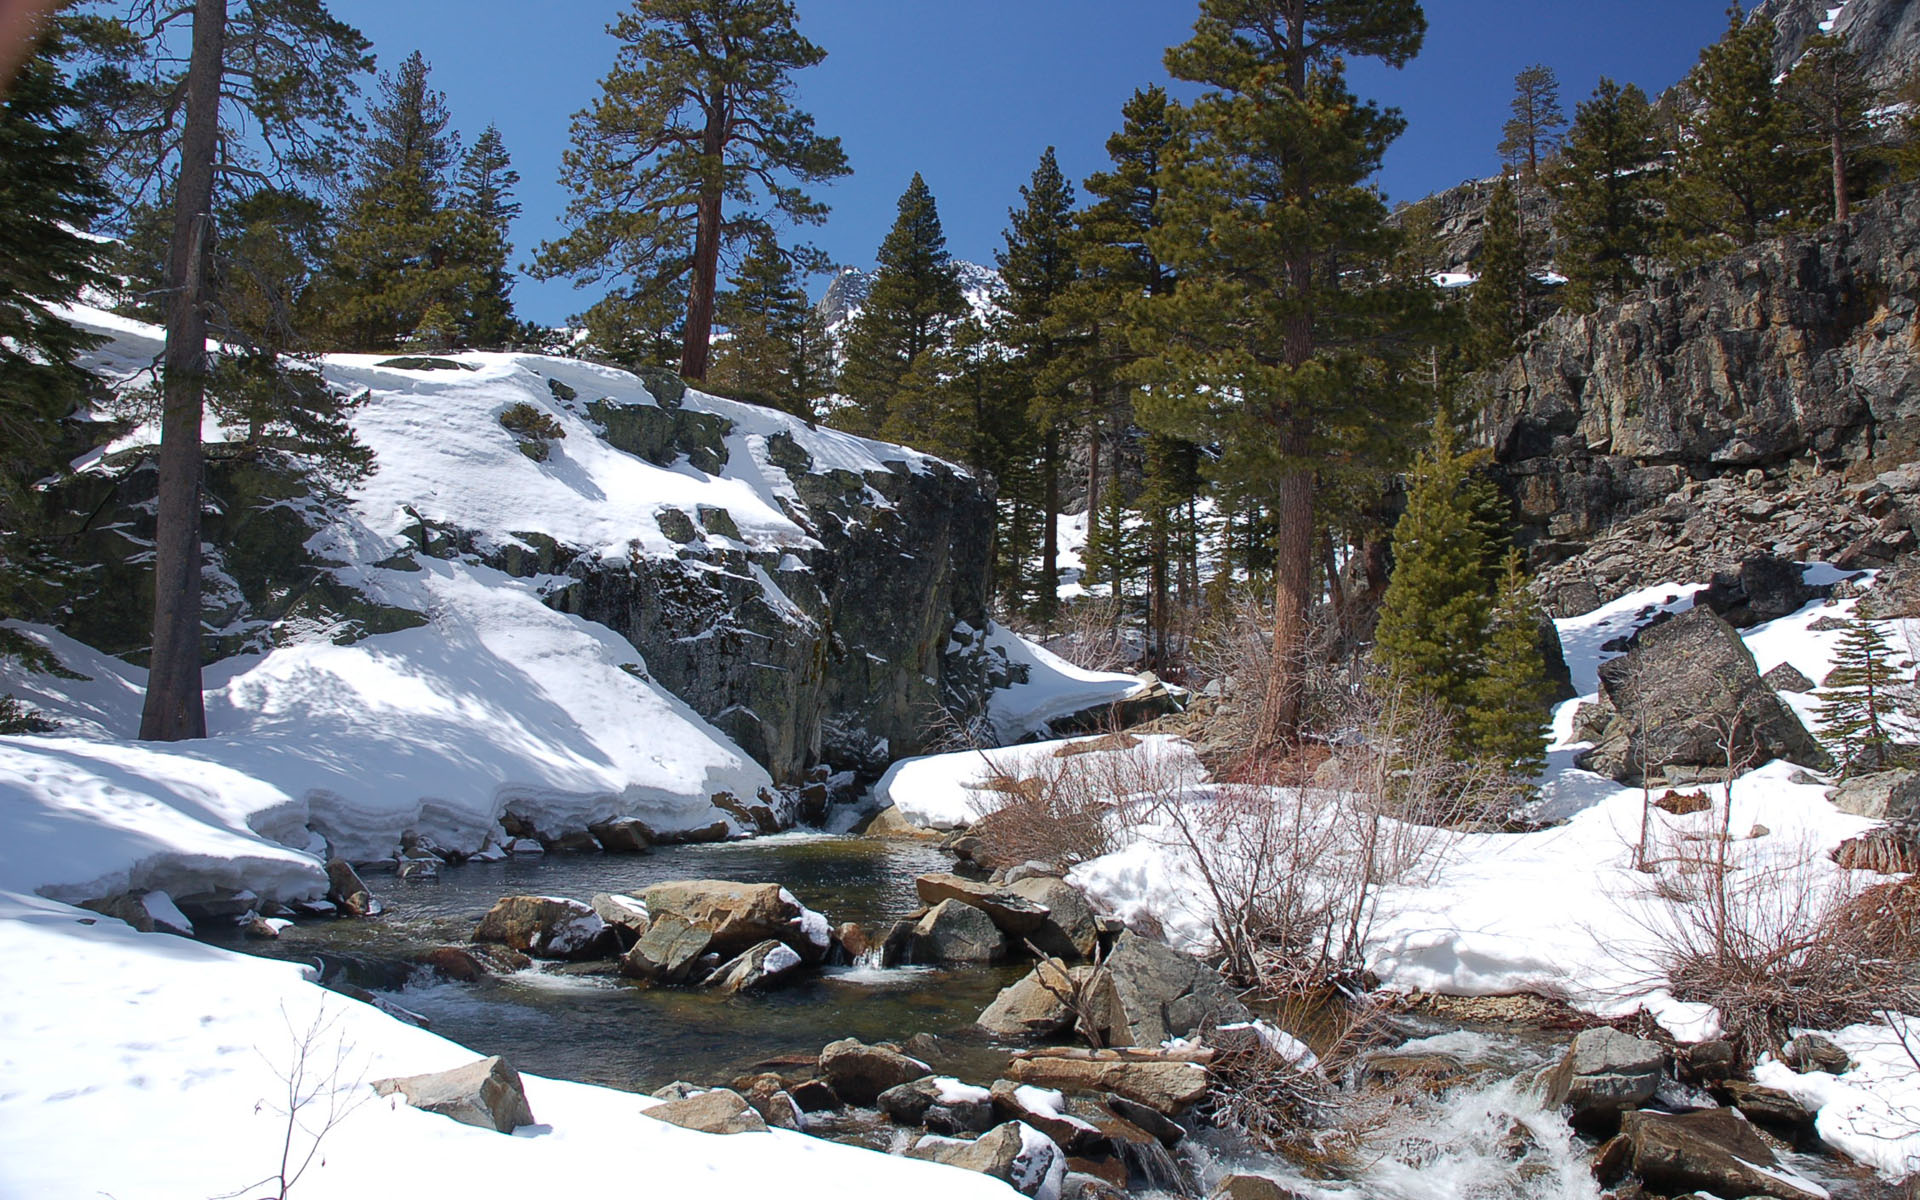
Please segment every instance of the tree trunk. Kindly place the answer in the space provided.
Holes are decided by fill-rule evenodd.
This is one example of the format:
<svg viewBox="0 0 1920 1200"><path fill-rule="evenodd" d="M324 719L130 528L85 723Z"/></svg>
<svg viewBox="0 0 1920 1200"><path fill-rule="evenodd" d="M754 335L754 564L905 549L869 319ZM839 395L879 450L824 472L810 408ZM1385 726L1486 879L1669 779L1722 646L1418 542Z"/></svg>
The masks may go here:
<svg viewBox="0 0 1920 1200"><path fill-rule="evenodd" d="M1060 506L1059 487L1059 438L1057 429L1050 427L1044 438L1042 467L1043 471L1042 556L1040 592L1037 598L1036 612L1043 621L1050 623L1058 612L1058 515Z"/></svg>
<svg viewBox="0 0 1920 1200"><path fill-rule="evenodd" d="M1090 528L1100 510L1101 498L1102 424L1097 400L1089 427L1089 461L1087 481L1087 510Z"/></svg>
<svg viewBox="0 0 1920 1200"><path fill-rule="evenodd" d="M201 669L201 439L207 355L206 263L213 236L212 211L227 0L196 0L179 175L175 185L175 218L167 272L172 292L162 367L163 411L157 482L153 637L140 737L147 740L179 740L206 736Z"/></svg>
<svg viewBox="0 0 1920 1200"><path fill-rule="evenodd" d="M1831 163L1836 221L1846 222L1850 215L1844 147L1842 133L1837 129L1831 133Z"/></svg>
<svg viewBox="0 0 1920 1200"><path fill-rule="evenodd" d="M1340 650L1344 653L1346 641L1351 637L1347 599L1341 578L1333 531L1329 528L1323 532L1321 543L1322 571L1335 625L1342 643Z"/></svg>
<svg viewBox="0 0 1920 1200"><path fill-rule="evenodd" d="M1305 648L1313 571L1313 547L1314 473L1302 463L1278 481L1274 504L1274 574L1275 596L1273 662L1262 710L1255 752L1291 749L1298 744L1304 689Z"/></svg>
<svg viewBox="0 0 1920 1200"><path fill-rule="evenodd" d="M724 106L717 102L711 108L702 148L703 182L697 206L696 233L680 372L685 381L702 382L707 376L721 242L723 196L721 179L726 117Z"/></svg>

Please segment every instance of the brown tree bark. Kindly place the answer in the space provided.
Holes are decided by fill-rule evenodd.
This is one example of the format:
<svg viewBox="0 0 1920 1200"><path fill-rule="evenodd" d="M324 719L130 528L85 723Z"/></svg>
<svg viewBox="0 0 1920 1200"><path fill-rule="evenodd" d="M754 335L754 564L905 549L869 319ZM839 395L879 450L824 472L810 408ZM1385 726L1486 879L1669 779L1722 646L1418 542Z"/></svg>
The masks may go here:
<svg viewBox="0 0 1920 1200"><path fill-rule="evenodd" d="M1836 221L1846 222L1850 215L1845 154L1842 133L1837 129L1831 133L1830 151Z"/></svg>
<svg viewBox="0 0 1920 1200"><path fill-rule="evenodd" d="M1056 428L1049 427L1044 438L1042 460L1043 486L1041 590L1037 599L1037 615L1044 621L1050 623L1058 612L1058 515L1060 507L1059 470L1059 436Z"/></svg>
<svg viewBox="0 0 1920 1200"><path fill-rule="evenodd" d="M214 233L212 217L227 0L196 0L187 86L187 96L168 275L172 291L162 369L163 409L156 510L153 640L140 734L145 740L179 740L206 736L201 667L201 439L207 357L206 265Z"/></svg>
<svg viewBox="0 0 1920 1200"><path fill-rule="evenodd" d="M697 207L695 242L680 374L690 382L704 382L708 373L722 229L723 197L721 180L728 114L722 97L712 97L702 148L702 161L707 173Z"/></svg>

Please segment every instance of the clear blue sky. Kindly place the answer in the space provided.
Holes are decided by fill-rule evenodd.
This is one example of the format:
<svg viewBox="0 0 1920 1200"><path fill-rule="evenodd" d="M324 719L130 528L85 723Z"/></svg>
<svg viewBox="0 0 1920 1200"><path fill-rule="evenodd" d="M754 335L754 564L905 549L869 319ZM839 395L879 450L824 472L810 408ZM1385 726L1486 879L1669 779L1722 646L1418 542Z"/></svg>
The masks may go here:
<svg viewBox="0 0 1920 1200"><path fill-rule="evenodd" d="M1009 208L1046 145L1056 145L1063 167L1076 182L1104 164L1104 140L1118 124L1120 106L1136 87L1166 79L1161 52L1188 33L1198 5L1190 0L796 0L803 31L829 52L827 62L798 75L801 98L822 131L842 137L855 173L823 193L835 211L812 239L845 265L869 266L910 175L919 169L935 192L953 253L990 264ZM1411 125L1388 156L1381 183L1391 201L1410 200L1497 168L1496 144L1516 70L1538 61L1557 70L1568 114L1603 74L1656 91L1677 80L1726 25L1722 0L1428 0L1429 35L1422 56L1398 73L1363 63L1353 71L1358 91L1403 109ZM519 0L332 0L333 10L371 37L384 70L417 47L427 58L467 141L490 121L499 124L522 180L523 217L516 229L516 264L557 230L566 198L556 179L571 116L590 101L615 52L605 28L623 0L574 0L532 7ZM522 315L553 324L586 307L598 294L522 278L514 294Z"/></svg>

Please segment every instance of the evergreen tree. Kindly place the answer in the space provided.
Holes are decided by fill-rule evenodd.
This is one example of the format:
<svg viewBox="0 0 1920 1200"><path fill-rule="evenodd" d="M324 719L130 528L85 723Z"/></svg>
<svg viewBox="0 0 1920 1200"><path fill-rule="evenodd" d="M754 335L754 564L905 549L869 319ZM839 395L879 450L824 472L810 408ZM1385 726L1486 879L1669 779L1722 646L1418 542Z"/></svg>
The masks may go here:
<svg viewBox="0 0 1920 1200"><path fill-rule="evenodd" d="M1638 264L1652 253L1656 224L1654 161L1657 155L1653 114L1644 94L1632 83L1622 87L1602 77L1592 99L1579 105L1572 128L1565 142L1556 181L1560 197L1555 223L1565 248L1560 266L1569 281L1562 295L1574 311L1590 311L1599 304L1615 300L1644 281Z"/></svg>
<svg viewBox="0 0 1920 1200"><path fill-rule="evenodd" d="M141 26L120 26L145 55L140 70L129 72L113 110L115 163L135 183L128 190L135 203L146 197L142 181L157 181L172 203L173 228L168 258L168 325L160 372L163 402L154 557L155 618L141 738L167 740L205 736L201 687L201 435L208 368L209 260L216 246L219 199L244 194L273 176L325 179L336 176L345 137L353 123L346 103L370 61L365 37L332 16L321 0L193 0L192 7L140 7ZM179 24L191 12L188 59L178 57Z"/></svg>
<svg viewBox="0 0 1920 1200"><path fill-rule="evenodd" d="M1057 613L1057 590L1047 582L1058 580L1058 521L1061 511L1059 476L1066 434L1078 414L1071 387L1058 369L1062 356L1062 336L1057 310L1077 274L1073 211L1076 204L1073 189L1059 169L1053 147L1047 147L1028 184L1021 186L1022 207L1009 210L1009 223L997 261L1005 287L1002 305L1007 314L1006 337L1017 353L1041 443L1041 583L1033 616L1046 623Z"/></svg>
<svg viewBox="0 0 1920 1200"><path fill-rule="evenodd" d="M1436 419L1432 447L1410 475L1406 509L1393 531L1394 565L1383 600L1376 636L1376 661L1414 692L1434 700L1449 714L1460 714L1472 703L1475 680L1482 674L1484 637L1492 611L1491 599L1499 536L1485 518L1496 502L1491 483L1475 469L1476 459L1456 451L1449 417Z"/></svg>
<svg viewBox="0 0 1920 1200"><path fill-rule="evenodd" d="M1793 155L1781 152L1791 133L1787 110L1776 94L1771 60L1776 28L1761 12L1746 20L1737 1L1729 7L1729 29L1720 41L1705 48L1685 83L1698 102L1697 109L1682 110L1675 168L1666 191L1669 257L1685 263L1713 256L1730 247L1749 245L1791 218L1797 170Z"/></svg>
<svg viewBox="0 0 1920 1200"><path fill-rule="evenodd" d="M1551 155L1559 142L1559 131L1565 128L1566 120L1560 101L1557 77L1550 67L1535 63L1515 75L1515 94L1510 104L1513 116L1503 125L1503 137L1497 149L1507 163L1524 168L1526 180L1537 179L1540 159Z"/></svg>
<svg viewBox="0 0 1920 1200"><path fill-rule="evenodd" d="M1458 736L1468 753L1492 762L1518 778L1533 779L1544 769L1547 719L1552 690L1540 651L1540 610L1527 585L1518 549L1508 551L1484 640L1483 667L1468 689L1468 704L1461 714Z"/></svg>
<svg viewBox="0 0 1920 1200"><path fill-rule="evenodd" d="M1088 536L1083 556L1086 586L1107 583L1114 599L1124 603L1129 596L1129 586L1137 580L1148 558L1147 526L1126 503L1123 490L1117 482L1103 491L1100 507L1088 511Z"/></svg>
<svg viewBox="0 0 1920 1200"><path fill-rule="evenodd" d="M1476 265L1478 273L1468 298L1468 316L1475 360L1484 366L1502 361L1512 353L1519 339L1532 325L1531 302L1537 290L1530 264L1523 219L1514 188L1504 174L1492 192L1484 220L1482 250Z"/></svg>
<svg viewBox="0 0 1920 1200"><path fill-rule="evenodd" d="M839 418L855 432L877 434L887 429L894 401L908 375L923 356L940 350L952 326L966 315L967 306L945 240L934 197L917 171L898 203L897 219L877 251L878 266L866 302L846 333L839 387L851 405Z"/></svg>
<svg viewBox="0 0 1920 1200"><path fill-rule="evenodd" d="M810 418L816 396L805 394L806 383L800 359L813 312L791 262L771 237L758 238L730 280L733 289L720 295L718 310L729 337L719 349L712 373L715 383L735 397Z"/></svg>
<svg viewBox="0 0 1920 1200"><path fill-rule="evenodd" d="M586 335L581 351L630 370L645 368L675 369L684 345L683 327L686 309L684 293L678 286L685 278L669 275L635 291L609 293L576 319Z"/></svg>
<svg viewBox="0 0 1920 1200"><path fill-rule="evenodd" d="M458 154L444 95L428 86L430 67L416 50L396 72L380 79L381 100L368 109L369 130L357 155L357 179L336 239L324 304L335 338L359 349L384 350L444 340L454 312L463 311L475 279L460 255L461 220L448 202L447 175ZM436 308L437 333L425 331L428 313Z"/></svg>
<svg viewBox="0 0 1920 1200"><path fill-rule="evenodd" d="M0 105L0 277L0 536L18 529L25 516L23 483L42 476L57 423L85 398L90 378L75 360L97 342L60 317L57 307L78 301L84 288L101 283L98 243L82 235L102 213L106 194L92 168L89 143L73 119L78 97L62 70L73 45L65 31L49 28L34 56L26 59Z"/></svg>
<svg viewBox="0 0 1920 1200"><path fill-rule="evenodd" d="M1801 139L1810 143L1815 154L1827 160L1833 220L1848 220L1853 184L1849 174L1848 158L1858 141L1872 129L1866 116L1875 96L1856 57L1842 38L1822 32L1806 40L1801 56L1784 83L1783 94L1795 117Z"/></svg>
<svg viewBox="0 0 1920 1200"><path fill-rule="evenodd" d="M1398 68L1419 51L1427 23L1415 0L1356 5L1345 0L1202 0L1193 38L1167 53L1169 72L1208 90L1181 114L1186 137L1166 174L1154 251L1182 277L1174 293L1148 304L1162 374L1145 419L1163 431L1220 443L1224 473L1258 485L1274 521L1275 664L1256 737L1263 747L1291 744L1299 737L1308 606L1314 597L1315 480L1331 461L1355 464L1398 447L1404 398L1375 384L1388 376L1373 366L1400 348L1390 333L1417 309L1431 304L1430 287L1390 287L1383 270L1394 241L1381 200L1370 184L1387 146L1405 127L1398 114L1358 100L1346 85L1344 60L1371 57Z"/></svg>
<svg viewBox="0 0 1920 1200"><path fill-rule="evenodd" d="M1835 655L1835 666L1814 696L1823 703L1818 722L1844 773L1875 770L1885 764L1893 742L1885 721L1893 711L1892 688L1898 682L1893 672L1893 653L1882 630L1870 621L1848 618Z"/></svg>
<svg viewBox="0 0 1920 1200"><path fill-rule="evenodd" d="M512 191L520 181L497 127L489 124L462 159L456 181L454 207L461 223L461 263L472 273L460 341L475 347L502 348L514 340L517 327L510 294L514 283L508 265L512 249L509 226L522 210Z"/></svg>
<svg viewBox="0 0 1920 1200"><path fill-rule="evenodd" d="M608 30L621 43L613 70L601 81L601 97L573 120L573 144L563 157L562 182L574 194L567 213L568 233L539 250L535 270L542 277L577 275L583 283L610 279L653 280L669 272L684 282L686 301L680 374L693 381L706 379L721 259L729 243L766 234L773 218L817 225L829 210L803 189L850 173L838 139L817 134L811 115L795 107L792 74L823 61L825 52L797 32L792 0L637 0ZM801 263L809 271L824 264L818 260Z"/></svg>

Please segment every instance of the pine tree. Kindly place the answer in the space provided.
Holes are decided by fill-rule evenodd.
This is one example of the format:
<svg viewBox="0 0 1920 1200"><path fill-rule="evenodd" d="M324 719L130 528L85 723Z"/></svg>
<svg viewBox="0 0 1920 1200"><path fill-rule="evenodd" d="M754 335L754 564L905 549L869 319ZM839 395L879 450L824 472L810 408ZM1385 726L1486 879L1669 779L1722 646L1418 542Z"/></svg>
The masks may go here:
<svg viewBox="0 0 1920 1200"><path fill-rule="evenodd" d="M1492 486L1475 468L1475 458L1456 451L1450 418L1436 418L1433 445L1410 475L1406 509L1393 530L1394 566L1383 598L1374 657L1392 677L1456 715L1467 709L1473 697L1474 681L1481 675L1485 632L1489 621L1498 542L1497 530L1488 528L1485 515L1493 508Z"/></svg>
<svg viewBox="0 0 1920 1200"><path fill-rule="evenodd" d="M75 46L62 28L48 28L36 54L24 63L0 105L0 277L0 533L18 529L25 517L23 482L42 476L56 424L85 398L90 377L75 360L97 342L58 315L57 307L78 301L84 288L102 283L98 243L82 235L102 213L106 196L92 166L90 145L74 119L78 97L62 70Z"/></svg>
<svg viewBox="0 0 1920 1200"><path fill-rule="evenodd" d="M1345 0L1203 0L1193 38L1167 53L1170 73L1207 89L1179 118L1188 136L1166 174L1154 251L1182 277L1173 295L1149 303L1162 353L1153 409L1142 417L1163 431L1220 443L1223 472L1259 486L1274 520L1275 670L1256 736L1262 747L1292 744L1299 737L1307 614L1314 590L1315 481L1331 460L1352 464L1400 444L1402 398L1375 384L1391 377L1375 365L1399 351L1390 331L1431 300L1429 287L1391 287L1383 272L1395 241L1372 180L1387 146L1405 127L1398 114L1357 100L1345 82L1344 59L1369 57L1398 68L1418 53L1427 23L1415 0L1356 5Z"/></svg>
<svg viewBox="0 0 1920 1200"><path fill-rule="evenodd" d="M1813 153L1827 161L1833 220L1844 221L1850 216L1851 191L1856 184L1849 177L1848 158L1859 140L1873 128L1866 115L1876 96L1856 57L1843 39L1825 32L1810 37L1802 48L1802 56L1785 81L1782 94L1794 115L1801 140L1810 143Z"/></svg>
<svg viewBox="0 0 1920 1200"><path fill-rule="evenodd" d="M575 320L586 334L581 352L631 370L643 368L675 369L684 345L685 296L679 286L685 277L668 275L632 292L613 292L601 299Z"/></svg>
<svg viewBox="0 0 1920 1200"><path fill-rule="evenodd" d="M1051 621L1058 610L1057 590L1046 581L1058 579L1058 521L1061 511L1059 475L1067 433L1078 414L1072 388L1057 369L1062 357L1062 337L1056 311L1077 274L1073 214L1076 203L1072 186L1060 172L1053 147L1047 147L1028 184L1021 186L1022 206L1009 210L1009 222L997 260L1005 287L1001 303L1007 314L1006 337L1017 353L1041 443L1041 586L1033 616L1043 622Z"/></svg>
<svg viewBox="0 0 1920 1200"><path fill-rule="evenodd" d="M1520 338L1532 325L1531 303L1537 290L1531 269L1523 219L1514 187L1504 174L1492 192L1484 220L1482 250L1476 265L1478 273L1468 298L1468 316L1475 360L1483 366L1502 361L1511 354Z"/></svg>
<svg viewBox="0 0 1920 1200"><path fill-rule="evenodd" d="M1083 557L1086 586L1106 582L1115 601L1126 602L1130 585L1138 579L1147 558L1146 526L1134 509L1126 504L1123 490L1117 483L1103 490L1100 507L1088 512L1088 536Z"/></svg>
<svg viewBox="0 0 1920 1200"><path fill-rule="evenodd" d="M460 261L472 275L459 339L466 345L500 349L512 342L518 325L511 300L513 281L508 265L512 250L509 227L522 210L512 191L520 181L497 127L489 124L462 159L456 180L453 206L460 223Z"/></svg>
<svg viewBox="0 0 1920 1200"><path fill-rule="evenodd" d="M877 251L878 266L866 302L846 333L839 387L851 405L838 419L853 431L877 434L887 429L897 393L920 358L941 349L953 325L965 316L967 307L945 240L934 197L917 171L898 203L897 219Z"/></svg>
<svg viewBox="0 0 1920 1200"><path fill-rule="evenodd" d="M171 741L206 735L201 685L201 435L208 363L209 259L217 242L218 199L250 192L265 177L334 178L352 119L347 106L358 73L371 66L365 37L332 16L321 0L192 0L189 56L183 66L177 52L185 6L141 7L142 26L121 26L146 54L143 68L118 97L112 114L116 165L133 181L159 180L172 203L173 229L168 259L168 325L160 372L163 402L154 559L154 633L140 737ZM147 198L138 182L127 192L135 202Z"/></svg>
<svg viewBox="0 0 1920 1200"><path fill-rule="evenodd" d="M613 70L601 80L601 96L573 120L572 146L563 157L562 182L573 193L566 236L540 247L534 272L541 277L577 275L582 283L627 279L633 287L671 272L687 289L680 374L693 382L706 379L721 260L729 244L765 234L774 218L809 225L823 221L829 209L803 190L850 173L839 140L817 134L812 116L794 106L794 73L822 62L826 53L798 32L792 0L636 0L608 30L621 43Z"/></svg>
<svg viewBox="0 0 1920 1200"><path fill-rule="evenodd" d="M731 278L732 290L721 294L718 306L719 319L729 336L718 352L711 376L726 395L809 417L817 395L809 395L801 359L813 312L791 262L771 237L758 238Z"/></svg>
<svg viewBox="0 0 1920 1200"><path fill-rule="evenodd" d="M1559 196L1556 225L1565 249L1559 265L1569 281L1562 293L1569 308L1588 312L1602 303L1616 300L1644 281L1639 264L1652 253L1656 228L1655 181L1655 128L1651 109L1643 93L1632 83L1622 87L1602 77L1592 99L1577 106L1574 124L1565 142L1556 179Z"/></svg>
<svg viewBox="0 0 1920 1200"><path fill-rule="evenodd" d="M1771 60L1776 28L1763 13L1746 20L1737 1L1729 7L1729 29L1720 41L1705 48L1685 83L1698 102L1698 110L1682 110L1675 167L1666 190L1669 257L1685 263L1716 255L1733 246L1747 246L1791 219L1798 169L1793 155L1781 152L1791 133L1786 110L1776 94Z"/></svg>
<svg viewBox="0 0 1920 1200"><path fill-rule="evenodd" d="M1467 707L1461 712L1458 737L1467 753L1491 762L1506 772L1523 779L1535 778L1545 767L1546 725L1553 686L1546 677L1540 649L1540 609L1527 587L1518 549L1508 550L1484 641L1482 670L1469 686Z"/></svg>
<svg viewBox="0 0 1920 1200"><path fill-rule="evenodd" d="M1566 119L1560 103L1557 77L1550 67L1535 63L1515 75L1515 94L1510 104L1513 116L1503 125L1503 138L1497 149L1507 163L1524 168L1526 180L1537 179L1540 160L1551 155L1559 142L1559 131L1566 127Z"/></svg>
<svg viewBox="0 0 1920 1200"><path fill-rule="evenodd" d="M1897 681L1893 671L1893 653L1882 630L1870 621L1848 618L1836 651L1834 667L1815 696L1822 704L1818 722L1844 772L1871 771L1885 765L1892 742L1885 720L1893 712L1892 689Z"/></svg>
<svg viewBox="0 0 1920 1200"><path fill-rule="evenodd" d="M461 217L448 203L447 174L459 155L444 95L428 86L430 67L417 51L404 60L398 72L380 78L381 101L368 109L369 130L358 151L355 183L336 239L324 304L336 339L358 349L383 350L421 343L431 309L440 308L435 324L444 326L453 312L463 312L475 278L460 255Z"/></svg>

